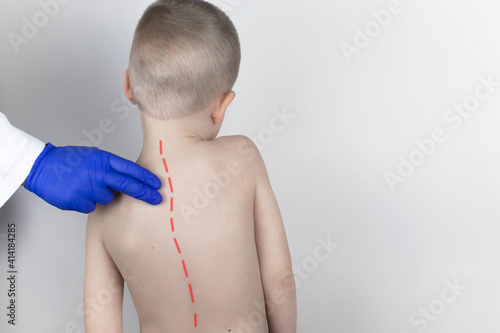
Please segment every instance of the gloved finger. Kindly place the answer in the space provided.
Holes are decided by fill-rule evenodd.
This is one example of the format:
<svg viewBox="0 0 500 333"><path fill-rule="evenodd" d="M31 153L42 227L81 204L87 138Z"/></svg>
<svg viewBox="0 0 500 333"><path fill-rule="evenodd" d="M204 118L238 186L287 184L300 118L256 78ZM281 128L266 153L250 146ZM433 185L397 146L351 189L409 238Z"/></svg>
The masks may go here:
<svg viewBox="0 0 500 333"><path fill-rule="evenodd" d="M92 213L97 207L96 203L89 201L85 201L87 202L79 203L79 205L74 208L68 209L75 211L86 214Z"/></svg>
<svg viewBox="0 0 500 333"><path fill-rule="evenodd" d="M148 170L128 160L122 158L113 154L110 154L110 167L117 172L130 177L134 178L147 185L155 189L160 189L162 185L160 179L155 175Z"/></svg>
<svg viewBox="0 0 500 333"><path fill-rule="evenodd" d="M162 202L162 198L159 192L155 189L149 186L142 183L137 180L121 174L110 172L106 177L105 181L105 185L109 188L126 194L137 199L141 200L153 205L156 205Z"/></svg>
<svg viewBox="0 0 500 333"><path fill-rule="evenodd" d="M106 205L110 203L114 198L114 194L106 187L102 188L100 188L95 191L94 192L94 198L95 202L101 205Z"/></svg>

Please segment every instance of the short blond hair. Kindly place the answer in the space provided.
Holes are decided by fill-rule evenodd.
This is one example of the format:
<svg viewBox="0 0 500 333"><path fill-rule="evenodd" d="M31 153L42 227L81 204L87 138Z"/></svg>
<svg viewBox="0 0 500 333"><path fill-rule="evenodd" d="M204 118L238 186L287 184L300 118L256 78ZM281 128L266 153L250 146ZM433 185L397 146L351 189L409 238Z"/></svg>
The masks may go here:
<svg viewBox="0 0 500 333"><path fill-rule="evenodd" d="M215 6L202 0L158 0L148 7L138 24L134 37L130 58L129 71L132 94L142 112L159 119L179 118L207 108L219 95L232 90L238 76L241 58L241 52L238 34L235 27L227 15Z"/></svg>

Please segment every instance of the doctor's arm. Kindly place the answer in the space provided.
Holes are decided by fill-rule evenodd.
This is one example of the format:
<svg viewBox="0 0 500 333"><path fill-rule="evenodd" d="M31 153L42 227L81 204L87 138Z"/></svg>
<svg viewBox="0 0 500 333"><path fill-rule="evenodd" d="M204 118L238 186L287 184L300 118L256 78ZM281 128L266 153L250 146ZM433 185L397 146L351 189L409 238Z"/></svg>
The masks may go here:
<svg viewBox="0 0 500 333"><path fill-rule="evenodd" d="M12 126L5 115L0 112L0 207L2 207L6 202L17 190L26 179L35 161L45 147L45 143Z"/></svg>
<svg viewBox="0 0 500 333"><path fill-rule="evenodd" d="M110 153L97 148L83 147L56 147L49 143L47 145L12 126L4 115L0 112L0 208L7 201L24 181L24 187L37 195L50 204L63 210L70 210L85 213L89 213L95 210L97 204L105 205L111 202L114 196L112 189L154 205L161 203L162 198L158 190L161 186L159 178L147 170L132 162Z"/></svg>

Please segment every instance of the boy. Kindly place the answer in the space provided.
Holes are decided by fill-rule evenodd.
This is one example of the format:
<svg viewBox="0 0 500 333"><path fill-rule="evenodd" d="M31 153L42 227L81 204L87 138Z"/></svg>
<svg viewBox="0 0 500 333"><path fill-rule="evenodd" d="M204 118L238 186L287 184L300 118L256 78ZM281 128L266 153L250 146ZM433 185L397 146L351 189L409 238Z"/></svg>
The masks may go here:
<svg viewBox="0 0 500 333"><path fill-rule="evenodd" d="M213 5L200 0L158 0L147 9L137 27L132 48L129 67L124 76L125 92L131 103L138 105L144 136L143 149L137 162L159 176L164 186L160 191L165 201L159 206L151 206L119 194L109 206L101 206L88 217L84 297L86 333L122 333L123 288L126 281L138 314L142 333L178 332L200 332L287 333L296 332L296 297L290 255L282 219L261 157L255 145L248 138L240 136L217 138L227 108L236 95L231 90L237 78L241 56L239 40L235 27L227 16Z"/></svg>

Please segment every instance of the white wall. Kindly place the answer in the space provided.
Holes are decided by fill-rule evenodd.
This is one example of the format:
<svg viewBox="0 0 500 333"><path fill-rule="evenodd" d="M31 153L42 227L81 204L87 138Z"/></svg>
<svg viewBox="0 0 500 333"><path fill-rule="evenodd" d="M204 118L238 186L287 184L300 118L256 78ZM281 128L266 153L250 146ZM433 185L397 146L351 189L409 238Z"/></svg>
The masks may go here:
<svg viewBox="0 0 500 333"><path fill-rule="evenodd" d="M460 125L442 118L456 103L471 102L482 77L500 81L499 6L496 1L432 0L401 0L396 8L391 0L376 1L218 0L233 7L230 14L239 31L243 49L242 72L236 87L237 98L229 113L222 134L243 134L260 140L270 138L268 128L276 110L287 110L296 117L266 145L263 153L284 217L298 280L299 332L399 333L428 332L492 332L500 330L500 234L499 230L500 164L500 86ZM16 53L6 37L11 31L20 35L23 17L30 19L41 10L37 0L3 0L0 5L0 108L14 124L42 140L59 145L76 145L86 138L82 131L96 129L103 118L111 119L116 128L113 133L105 135L99 147L135 160L141 147L140 125L134 109L122 120L113 107L121 106L121 77L127 61L135 24L150 1L70 1ZM83 288L85 216L55 210L22 188L0 212L0 233L6 233L6 223L17 223L19 280L18 327L6 326L6 279L0 279L0 332L83 332L81 309ZM411 175L392 192L385 178L385 172L398 173L399 156L420 158L415 141L429 139L436 130L445 138ZM366 48L360 48L349 63L339 46L354 43L357 28L373 27L371 12L390 7L397 12ZM125 305L125 333L138 332L138 322L129 295ZM320 240L329 238L340 245L330 255L316 251ZM7 273L5 239L0 245L0 277ZM465 289L450 290L449 284L456 283Z"/></svg>

